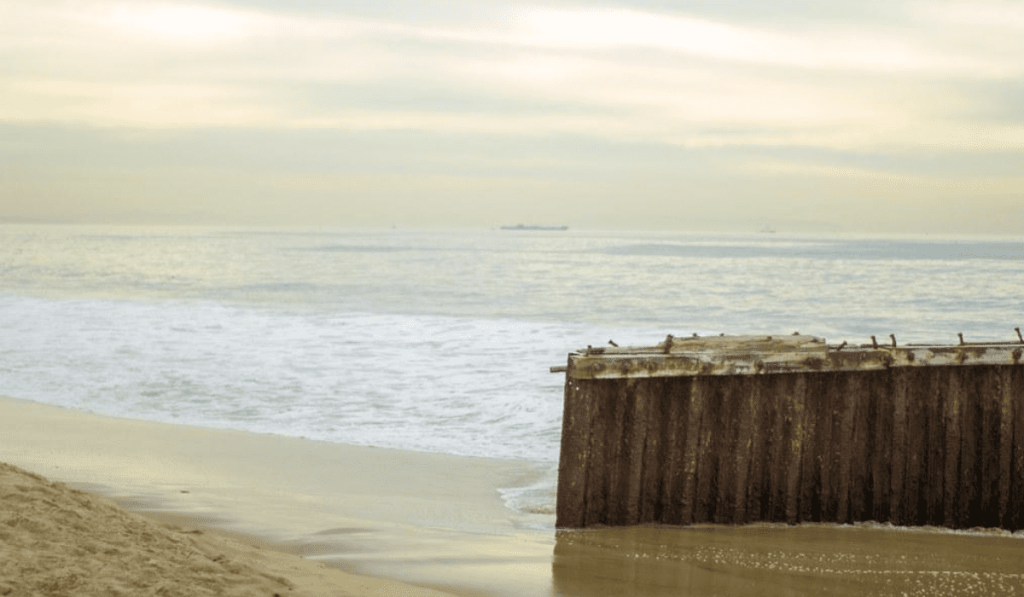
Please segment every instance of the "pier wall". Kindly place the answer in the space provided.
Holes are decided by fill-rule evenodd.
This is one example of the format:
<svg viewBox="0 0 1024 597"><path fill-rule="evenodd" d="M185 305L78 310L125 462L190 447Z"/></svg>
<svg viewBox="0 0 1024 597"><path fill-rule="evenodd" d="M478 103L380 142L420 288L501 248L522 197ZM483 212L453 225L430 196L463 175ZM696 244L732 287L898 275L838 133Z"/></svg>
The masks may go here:
<svg viewBox="0 0 1024 597"><path fill-rule="evenodd" d="M635 376L622 364L620 376L603 378L584 372L571 354L567 369L556 523L561 529L608 525L779 522L785 523L878 521L902 525L934 525L954 528L993 527L1024 529L1024 370L1017 350L1009 364L946 365L725 375L659 375L648 365L649 375Z"/></svg>

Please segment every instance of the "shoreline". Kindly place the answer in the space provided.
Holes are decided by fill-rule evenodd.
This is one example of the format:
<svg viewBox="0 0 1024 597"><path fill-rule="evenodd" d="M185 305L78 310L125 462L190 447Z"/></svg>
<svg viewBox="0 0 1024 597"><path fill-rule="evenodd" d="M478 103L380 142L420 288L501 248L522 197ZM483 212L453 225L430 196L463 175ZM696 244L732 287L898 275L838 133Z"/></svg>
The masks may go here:
<svg viewBox="0 0 1024 597"><path fill-rule="evenodd" d="M53 480L109 498L129 510L179 526L194 526L337 568L349 573L399 581L458 595L513 595L525 588L532 594L544 594L549 586L553 533L527 530L503 503L498 488L526 485L541 472L527 463L336 444L305 439L115 418L0 396L0 460ZM523 566L537 573L523 577Z"/></svg>
<svg viewBox="0 0 1024 597"><path fill-rule="evenodd" d="M103 496L83 491L0 461L0 594L18 597L42 594L106 597L110 595L160 595L168 597L219 595L234 597L364 597L399 594L414 597L456 597L460 595L385 579L355 575L239 538L186 522L183 526L127 510Z"/></svg>

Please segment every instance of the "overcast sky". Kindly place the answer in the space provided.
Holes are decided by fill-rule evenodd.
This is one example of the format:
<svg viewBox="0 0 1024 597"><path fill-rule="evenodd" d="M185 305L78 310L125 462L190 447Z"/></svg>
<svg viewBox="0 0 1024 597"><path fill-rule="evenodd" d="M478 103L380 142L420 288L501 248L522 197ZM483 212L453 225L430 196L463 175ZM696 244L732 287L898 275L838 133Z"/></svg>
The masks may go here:
<svg viewBox="0 0 1024 597"><path fill-rule="evenodd" d="M540 1L532 3L455 0L375 1L281 0L167 2L99 0L0 0L0 221L489 228L518 222L596 228L756 231L764 226L795 232L1019 234L1024 230L1024 4L1020 2L788 1Z"/></svg>

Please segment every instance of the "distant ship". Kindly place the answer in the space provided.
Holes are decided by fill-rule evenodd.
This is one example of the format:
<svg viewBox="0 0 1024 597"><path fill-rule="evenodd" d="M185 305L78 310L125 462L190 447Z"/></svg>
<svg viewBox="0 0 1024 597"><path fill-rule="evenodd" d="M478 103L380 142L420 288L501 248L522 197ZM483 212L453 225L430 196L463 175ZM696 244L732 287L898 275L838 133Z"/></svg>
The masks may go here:
<svg viewBox="0 0 1024 597"><path fill-rule="evenodd" d="M514 226L501 226L501 230L524 231L563 231L568 230L568 226L542 226L518 224Z"/></svg>

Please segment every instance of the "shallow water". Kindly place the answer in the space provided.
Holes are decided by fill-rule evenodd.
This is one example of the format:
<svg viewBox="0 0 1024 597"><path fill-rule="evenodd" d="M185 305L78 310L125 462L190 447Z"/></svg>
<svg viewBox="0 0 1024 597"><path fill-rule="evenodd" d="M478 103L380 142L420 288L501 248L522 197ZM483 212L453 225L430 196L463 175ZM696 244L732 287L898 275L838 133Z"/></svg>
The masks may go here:
<svg viewBox="0 0 1024 597"><path fill-rule="evenodd" d="M559 532L553 560L553 594L566 597L599 596L766 596L791 597L816 595L937 597L942 596L1024 595L1024 537L983 533L953 533L936 529L900 529L826 525L793 527L763 525L738 527L633 528Z"/></svg>

